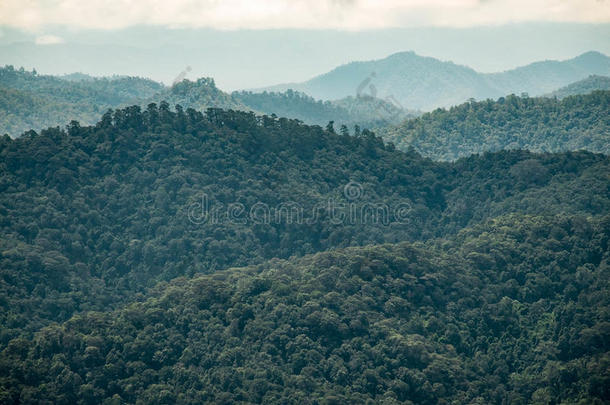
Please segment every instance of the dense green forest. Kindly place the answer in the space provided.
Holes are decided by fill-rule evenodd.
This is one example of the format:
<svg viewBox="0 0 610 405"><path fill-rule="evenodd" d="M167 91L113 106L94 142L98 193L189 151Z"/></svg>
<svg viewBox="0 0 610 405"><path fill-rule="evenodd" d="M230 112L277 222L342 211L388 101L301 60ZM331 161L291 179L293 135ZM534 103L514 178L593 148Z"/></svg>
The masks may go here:
<svg viewBox="0 0 610 405"><path fill-rule="evenodd" d="M73 121L66 127L29 132L16 139L0 137L0 402L12 403L111 403L290 402L333 403L374 401L428 403L456 402L503 403L610 400L607 389L607 217L610 207L610 157L586 152L536 154L519 150L475 155L452 163L431 161L414 151L403 152L366 129L307 125L298 120L216 108L201 112L164 102L109 111L92 127ZM178 96L189 98L189 82Z"/></svg>
<svg viewBox="0 0 610 405"><path fill-rule="evenodd" d="M586 150L610 154L610 91L595 91L590 94L571 96L560 100L543 97L534 98L511 95L497 100L472 101L447 109L438 109L414 119L408 120L397 126L380 129L379 132L385 140L395 143L397 148L404 150L413 148L425 156L440 160L452 160L473 154L508 149L525 149L536 152L559 152L573 150Z"/></svg>
<svg viewBox="0 0 610 405"><path fill-rule="evenodd" d="M14 139L4 138L1 145L2 272L6 274L3 284L2 345L22 331L34 330L52 320L64 320L76 311L105 308L123 301L160 280L281 257L311 253L335 247L424 239L452 234L462 228L507 212L602 214L609 209L608 195L597 192L607 188L608 158L592 154L538 155L517 151L463 159L454 164L435 163L414 153L398 152L366 130L352 136L282 118L258 117L251 113L210 109L205 115L193 110L171 112L166 102L142 111L136 106L107 113L95 127L82 127L74 121L66 130L52 129ZM300 221L275 220L261 221L247 215L262 202L272 215L280 215L293 205L302 211ZM210 209L220 211L218 221L192 221L190 210L205 198ZM340 220L349 203L369 217ZM344 194L344 187L355 182L358 199L352 201Z"/></svg>
<svg viewBox="0 0 610 405"><path fill-rule="evenodd" d="M0 69L0 86L30 92L56 100L74 103L87 103L99 105L116 105L136 99L147 97L161 90L163 85L152 80L135 77L117 76L106 78L90 78L72 79L46 75L40 75L34 70L30 72L23 69L16 69L12 66L6 66Z"/></svg>
<svg viewBox="0 0 610 405"><path fill-rule="evenodd" d="M415 244L406 243L339 250L289 261L273 260L261 265L159 284L146 300L115 312L89 313L43 329L34 340L14 339L0 355L0 394L3 402L40 403L160 403L267 403L290 404L394 403L423 404L476 403L544 404L559 403L600 404L610 401L610 311L608 251L610 217L594 220L581 217L508 215L466 230L451 238Z"/></svg>

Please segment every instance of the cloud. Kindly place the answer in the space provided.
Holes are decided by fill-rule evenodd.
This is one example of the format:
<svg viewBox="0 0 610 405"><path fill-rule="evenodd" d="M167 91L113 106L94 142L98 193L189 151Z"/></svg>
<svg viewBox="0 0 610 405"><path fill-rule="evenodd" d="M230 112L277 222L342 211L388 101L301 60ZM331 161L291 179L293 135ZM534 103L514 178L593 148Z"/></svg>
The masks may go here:
<svg viewBox="0 0 610 405"><path fill-rule="evenodd" d="M38 45L46 45L59 44L64 42L64 40L60 37L53 35L43 35L36 37L35 42Z"/></svg>
<svg viewBox="0 0 610 405"><path fill-rule="evenodd" d="M94 2L78 0L1 0L0 5L0 24L34 31L53 25L82 28L114 29L143 24L176 27L207 27L219 29L244 29L299 28L356 30L378 28L418 26L443 26L458 27L482 25L495 25L514 22L540 21L599 23L610 23L610 1L604 0L261 0L257 1L249 0L98 0Z"/></svg>

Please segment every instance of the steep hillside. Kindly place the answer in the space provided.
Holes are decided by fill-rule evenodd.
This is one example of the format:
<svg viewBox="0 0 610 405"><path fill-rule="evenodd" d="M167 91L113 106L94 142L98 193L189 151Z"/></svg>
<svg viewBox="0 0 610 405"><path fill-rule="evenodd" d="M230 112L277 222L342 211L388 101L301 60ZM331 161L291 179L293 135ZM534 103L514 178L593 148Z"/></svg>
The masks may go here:
<svg viewBox="0 0 610 405"><path fill-rule="evenodd" d="M385 140L393 142L399 149L406 150L413 148L424 156L442 160L451 160L477 153L510 149L525 149L536 152L560 152L580 149L610 154L610 91L596 91L587 95L570 96L560 100L544 97L538 98L518 97L513 95L493 101L469 102L447 110L439 109L414 119L408 120L397 126L380 129L379 132Z"/></svg>
<svg viewBox="0 0 610 405"><path fill-rule="evenodd" d="M604 403L610 400L610 313L609 218L507 216L463 232L453 239L413 245L406 243L334 251L289 261L276 260L243 269L235 269L159 285L148 299L115 312L89 313L41 330L33 341L15 338L0 354L0 395L4 403L32 402L77 403L269 403L286 404L393 403L420 404L458 403L515 404L538 403Z"/></svg>

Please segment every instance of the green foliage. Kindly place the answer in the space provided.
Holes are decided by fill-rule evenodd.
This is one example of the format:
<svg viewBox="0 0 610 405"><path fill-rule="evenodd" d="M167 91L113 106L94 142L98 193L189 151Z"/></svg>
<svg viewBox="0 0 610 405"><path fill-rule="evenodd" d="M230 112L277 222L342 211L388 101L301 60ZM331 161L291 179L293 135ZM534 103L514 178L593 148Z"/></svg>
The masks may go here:
<svg viewBox="0 0 610 405"><path fill-rule="evenodd" d="M29 72L21 68L17 70L10 65L0 69L0 86L34 93L41 96L47 96L52 100L78 104L82 102L101 106L108 105L118 105L135 99L149 96L162 89L163 85L152 80L135 77L117 76L109 78L92 78L88 80L69 80L47 75L39 75L35 71Z"/></svg>
<svg viewBox="0 0 610 405"><path fill-rule="evenodd" d="M434 159L451 160L477 153L507 149L525 149L536 152L558 152L581 149L610 154L610 91L596 91L590 94L566 97L562 99L518 97L513 95L501 98L496 101L469 102L449 109L439 109L403 123L399 126L383 129L381 133L385 140L393 142L400 149L407 150L412 147L423 155Z"/></svg>
<svg viewBox="0 0 610 405"><path fill-rule="evenodd" d="M162 99L173 105L178 104L185 108L192 108L198 110L205 110L211 107L229 109L248 110L248 108L235 99L230 95L218 89L215 84L213 78L200 78L193 82L186 79L157 94L149 100L152 102L157 102Z"/></svg>
<svg viewBox="0 0 610 405"><path fill-rule="evenodd" d="M488 153L448 163L428 160L413 151L401 152L369 131L356 128L350 137L346 126L308 126L297 120L210 107L205 113L164 102L109 111L92 127L73 121L66 127L27 133L18 138L0 137L0 403L371 403L512 403L608 401L608 230L610 157L584 152L534 154L523 150ZM329 208L329 202L358 210L383 204L392 214L377 221L369 213L346 219ZM172 88L183 101L213 94L214 83L205 80ZM302 207L301 215L287 221L283 208ZM267 220L250 214L260 206L270 208Z"/></svg>
<svg viewBox="0 0 610 405"><path fill-rule="evenodd" d="M51 126L63 126L72 119L84 124L94 124L108 108L124 107L129 104L137 104L144 108L149 104L164 100L170 104L198 110L218 108L248 111L298 119L310 124L325 125L331 120L350 127L357 125L370 128L391 124L397 124L409 116L416 116L414 112L406 112L394 104L372 97L350 97L334 102L317 101L307 95L289 90L284 93L262 93L236 92L228 94L217 88L212 78L201 78L194 81L184 80L168 87L150 80L127 77L95 78L80 74L75 74L59 77L41 75L23 70L16 70L11 66L0 68L0 134L19 135L31 129L38 130Z"/></svg>
<svg viewBox="0 0 610 405"><path fill-rule="evenodd" d="M592 75L587 78L568 85L557 90L548 95L552 97L563 98L570 96L588 94L598 90L610 91L610 77L596 75Z"/></svg>
<svg viewBox="0 0 610 405"><path fill-rule="evenodd" d="M113 400L123 403L407 403L430 404L469 403L604 403L610 400L610 317L608 250L610 217L594 220L581 217L511 215L487 222L459 233L456 237L412 245L407 243L332 251L289 261L273 260L261 265L159 284L148 299L115 312L87 314L41 330L33 341L14 339L0 355L0 384L6 402L51 400L56 403L100 403Z"/></svg>
<svg viewBox="0 0 610 405"><path fill-rule="evenodd" d="M274 257L287 258L339 247L431 238L452 234L465 227L508 212L601 214L610 210L609 196L596 191L608 187L609 158L585 153L540 156L520 151L473 157L450 165L424 160L418 154L398 152L365 129L356 137L336 134L292 120L210 108L205 115L191 109L172 112L166 102L158 107L152 103L144 112L136 106L106 114L95 127L84 127L73 121L66 130L51 129L0 142L1 269L3 276L0 344L52 321L64 320L77 311L105 309L130 299L160 280L260 262ZM361 189L357 201L346 198L344 186L355 181ZM293 205L302 211L292 222L281 216L283 207ZM250 215L260 203L269 208L268 219ZM388 208L385 216L370 214L379 202ZM203 198L212 215L218 212L218 218L209 219L202 214ZM345 218L350 202L359 216Z"/></svg>
<svg viewBox="0 0 610 405"><path fill-rule="evenodd" d="M77 120L85 124L94 124L104 111L142 98L147 98L160 91L164 85L151 80L133 77L92 78L88 80L75 80L43 75L21 69L16 70L11 65L0 69L0 135L7 133L13 137L32 129L38 130L52 126L63 126L71 120Z"/></svg>

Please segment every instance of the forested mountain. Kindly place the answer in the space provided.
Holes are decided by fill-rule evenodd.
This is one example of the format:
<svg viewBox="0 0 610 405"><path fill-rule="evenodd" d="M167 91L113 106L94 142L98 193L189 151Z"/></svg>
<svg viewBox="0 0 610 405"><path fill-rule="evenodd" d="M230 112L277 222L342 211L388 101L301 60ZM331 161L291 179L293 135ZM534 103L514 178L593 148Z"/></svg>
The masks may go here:
<svg viewBox="0 0 610 405"><path fill-rule="evenodd" d="M106 109L138 104L143 107L152 102L168 101L171 105L179 104L184 108L205 109L209 107L235 109L295 118L310 124L325 125L329 120L341 125L375 128L398 123L408 117L418 115L417 110L428 110L442 106L453 106L471 98L495 98L512 93L544 94L592 74L610 75L610 63L605 55L592 52L564 62L542 62L499 74L480 74L470 68L419 56L411 52L395 54L378 61L350 63L305 83L275 86L280 92L236 92L228 94L218 89L212 78L201 78L195 81L184 80L170 87L148 79L120 76L99 79L80 73L61 76L42 75L9 66L0 69L0 134L7 133L14 137L30 129L38 130L51 126L61 126L73 119L85 124L93 124ZM569 94L583 88L603 86L603 78L594 77L565 91ZM315 99L333 100L331 103Z"/></svg>
<svg viewBox="0 0 610 405"><path fill-rule="evenodd" d="M273 260L260 265L178 280L156 286L147 299L113 312L92 312L43 329L34 340L13 339L0 355L0 395L4 403L156 403L160 404L215 403L339 404L343 403L432 404L467 403L495 404L604 403L610 400L610 311L608 250L610 218L590 219L579 217L511 215L492 220L447 239L414 245L407 243L332 251L289 261Z"/></svg>
<svg viewBox="0 0 610 405"><path fill-rule="evenodd" d="M537 98L510 96L501 98L496 101L489 100L478 102L472 101L447 109L438 109L414 119L408 120L397 126L384 128L379 131L385 140L393 142L399 149L407 150L411 147L423 155L434 159L451 160L477 153L510 149L525 149L536 152L558 152L581 149L610 154L610 91L595 91L586 95L569 96L560 100L544 97Z"/></svg>
<svg viewBox="0 0 610 405"><path fill-rule="evenodd" d="M585 79L572 83L553 92L547 95L551 97L564 98L573 95L581 95L590 93L597 90L610 90L610 77L595 75L591 75Z"/></svg>
<svg viewBox="0 0 610 405"><path fill-rule="evenodd" d="M263 90L282 91L289 88L306 93L315 98L326 100L339 99L348 96L354 96L361 92L368 94L374 93L381 98L392 96L405 108L428 111L440 107L449 107L463 102L471 98L479 99L496 98L512 94L528 93L530 96L543 95L593 74L610 76L610 58L598 52L589 52L572 59L564 61L543 61L500 73L486 74L477 72L470 68L449 62L443 62L433 58L419 56L412 52L403 52L391 55L384 59L362 62L355 62L340 66L327 73L302 83L283 84L266 88Z"/></svg>
<svg viewBox="0 0 610 405"><path fill-rule="evenodd" d="M11 65L0 69L0 136L7 133L13 136L17 136L30 129L39 130L52 126L64 126L71 120L77 120L83 123L94 124L108 108L114 108L136 100L150 97L163 89L163 85L151 80L133 77L93 78L87 79L75 76L64 78L37 74L36 71L29 72L22 69L14 69Z"/></svg>

